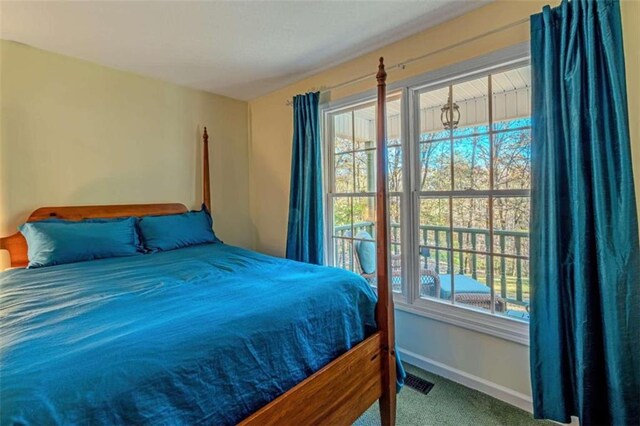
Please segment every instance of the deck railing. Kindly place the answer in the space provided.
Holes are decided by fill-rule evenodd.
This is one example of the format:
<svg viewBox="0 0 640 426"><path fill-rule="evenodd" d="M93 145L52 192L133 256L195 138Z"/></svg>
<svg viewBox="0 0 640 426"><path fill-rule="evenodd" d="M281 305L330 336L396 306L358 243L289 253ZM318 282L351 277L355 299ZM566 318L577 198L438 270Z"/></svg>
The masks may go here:
<svg viewBox="0 0 640 426"><path fill-rule="evenodd" d="M455 227L451 229L447 226L421 225L420 230L421 253L428 253L431 269L440 274L450 274L452 266L456 274L470 275L474 279L480 278L487 282L487 266L491 261L489 250L489 230L483 229ZM499 286L495 293L512 304L528 305L528 268L525 264L528 260L529 235L526 231L494 230L494 258L498 261L494 267L497 271ZM351 243L348 238L355 237L361 230L373 235L374 229L374 222L359 222L352 225L338 226L334 228L334 236L343 238L334 238L334 255L338 266L353 269ZM391 251L394 256L400 253L400 235L401 229L399 224L391 224ZM458 258L447 259L447 254L453 246L454 250L462 249L464 251L454 251L453 256ZM515 281L515 293L508 291L509 283ZM427 264L426 257L422 259Z"/></svg>

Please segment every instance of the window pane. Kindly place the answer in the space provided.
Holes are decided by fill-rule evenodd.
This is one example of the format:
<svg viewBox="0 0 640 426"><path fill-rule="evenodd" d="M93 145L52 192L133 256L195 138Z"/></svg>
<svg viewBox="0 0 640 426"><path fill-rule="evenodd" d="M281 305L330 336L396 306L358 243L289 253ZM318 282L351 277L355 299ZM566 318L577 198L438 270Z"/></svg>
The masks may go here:
<svg viewBox="0 0 640 426"><path fill-rule="evenodd" d="M341 268L349 270L353 270L353 243L351 239L337 238L333 237L334 249L334 265Z"/></svg>
<svg viewBox="0 0 640 426"><path fill-rule="evenodd" d="M401 118L401 99L399 95L391 98L388 98L386 107L387 109L387 146L399 146L401 142L402 116Z"/></svg>
<svg viewBox="0 0 640 426"><path fill-rule="evenodd" d="M351 111L333 116L334 146L334 152L338 153L353 150L353 136L352 113Z"/></svg>
<svg viewBox="0 0 640 426"><path fill-rule="evenodd" d="M389 204L390 230L390 241L393 243L401 243L401 196L389 196Z"/></svg>
<svg viewBox="0 0 640 426"><path fill-rule="evenodd" d="M454 248L459 248L484 252L488 251L489 247L489 221L488 198L481 198L453 198L453 206Z"/></svg>
<svg viewBox="0 0 640 426"><path fill-rule="evenodd" d="M375 173L376 161L376 155L375 150L367 150L365 151L359 151L354 154L355 160L355 172L356 192L376 192L376 177Z"/></svg>
<svg viewBox="0 0 640 426"><path fill-rule="evenodd" d="M391 192L401 192L403 189L403 160L402 158L403 152L401 144L402 142L402 122L401 99L401 95L391 95L387 101L387 130L388 162L388 190Z"/></svg>
<svg viewBox="0 0 640 426"><path fill-rule="evenodd" d="M436 287L440 275L449 273L451 257L447 248L451 246L449 223L449 197L420 197L420 204L419 252L420 268L420 297L435 297Z"/></svg>
<svg viewBox="0 0 640 426"><path fill-rule="evenodd" d="M420 141L420 189L424 191L442 191L451 190L451 144L449 140L442 140L451 137L451 130L444 128L441 118L441 107L447 103L449 92L449 86L434 90L421 93L419 97Z"/></svg>
<svg viewBox="0 0 640 426"><path fill-rule="evenodd" d="M401 218L401 197L397 196L389 196L389 203L390 231L390 244L391 258L392 276L393 292L402 293L403 283L403 272L401 239L402 235Z"/></svg>
<svg viewBox="0 0 640 426"><path fill-rule="evenodd" d="M354 191L353 172L354 172L353 153L347 153L345 154L335 154L335 165L334 178L335 192L342 193L350 193Z"/></svg>
<svg viewBox="0 0 640 426"><path fill-rule="evenodd" d="M455 137L462 136L468 136L474 134L485 134L489 131L488 96L488 77L483 77L478 79L464 82L454 85L452 89L453 93L453 104L449 106L453 112L446 112L443 117L447 121L454 121L454 126L453 133ZM455 126L456 119L459 123Z"/></svg>
<svg viewBox="0 0 640 426"><path fill-rule="evenodd" d="M530 66L519 68L492 75L493 117L494 125L494 129L504 128L504 122L509 122L509 127L513 128L517 127L521 124L520 120L528 121L531 113L530 107L531 103L531 73Z"/></svg>
<svg viewBox="0 0 640 426"><path fill-rule="evenodd" d="M402 147L392 147L388 149L388 190L391 192L401 192L403 188L403 172L402 151Z"/></svg>
<svg viewBox="0 0 640 426"><path fill-rule="evenodd" d="M428 249L422 247L419 254L420 266L420 297L424 298L429 297L437 297L450 300L450 293L441 291L442 279L450 274L451 266L451 256L449 250L437 249Z"/></svg>
<svg viewBox="0 0 640 426"><path fill-rule="evenodd" d="M444 128L441 117L442 113L441 108L448 103L449 87L446 87L421 93L419 97L419 105L420 135L419 140L422 142L447 138L451 136L451 131Z"/></svg>
<svg viewBox="0 0 640 426"><path fill-rule="evenodd" d="M475 135L454 140L454 189L459 190L466 190L470 189L483 190L489 189L490 174L490 144L488 135Z"/></svg>
<svg viewBox="0 0 640 426"><path fill-rule="evenodd" d="M420 245L435 247L450 247L449 240L449 199L446 197L437 198L427 197L421 197L419 206L420 210L419 214L420 218L419 239Z"/></svg>
<svg viewBox="0 0 640 426"><path fill-rule="evenodd" d="M354 253L354 272L364 276L367 281L371 284L375 284L375 279L377 268L377 244L367 232L367 234L359 233L353 241Z"/></svg>
<svg viewBox="0 0 640 426"><path fill-rule="evenodd" d="M375 237L376 239L375 218L375 197L353 197L353 203L354 235L355 239L353 243L354 251L354 272L362 275L370 284L375 286L377 265Z"/></svg>
<svg viewBox="0 0 640 426"><path fill-rule="evenodd" d="M375 104L363 107L354 111L354 126L355 134L354 149L358 150L375 147L376 133L376 109Z"/></svg>
<svg viewBox="0 0 640 426"><path fill-rule="evenodd" d="M451 293L455 294L455 303L465 305L471 307L491 311L491 292L490 281L487 276L486 271L479 270L478 265L480 259L486 256L454 251L453 256L454 269L453 284L451 276L441 276L441 297L451 298Z"/></svg>
<svg viewBox="0 0 640 426"><path fill-rule="evenodd" d="M371 196L366 197L362 196L363 197L353 197L353 216L354 236L361 235L357 238L366 238L362 235L366 232L370 238L375 238L375 221L376 217L375 202L375 197Z"/></svg>
<svg viewBox="0 0 640 426"><path fill-rule="evenodd" d="M354 227L356 234L356 239L354 242L354 252L356 268L355 271L359 273L364 273L363 275L368 282L375 287L376 283L377 257L373 258L375 267L369 269L373 272L365 273L363 266L365 261L361 256L365 255L361 252L361 244L370 241L375 241L376 236L375 217L367 219L367 215L371 214L375 215L375 201L374 197L354 197ZM402 231L400 221L401 214L400 207L400 196L389 196L390 242L391 278L392 288L395 293L402 293L403 289L403 272L401 239ZM372 202L374 207L367 214L366 212ZM375 246L371 246L373 250L375 254Z"/></svg>
<svg viewBox="0 0 640 426"><path fill-rule="evenodd" d="M496 197L493 202L494 242L494 252L497 254L507 254L529 257L529 230L530 208L530 199L527 197Z"/></svg>
<svg viewBox="0 0 640 426"><path fill-rule="evenodd" d="M375 197L371 196L352 197L351 201L352 205L353 229L353 271L363 276L371 285L375 285L376 260L375 231Z"/></svg>
<svg viewBox="0 0 640 426"><path fill-rule="evenodd" d="M420 143L420 187L422 191L446 191L451 190L451 141Z"/></svg>
<svg viewBox="0 0 640 426"><path fill-rule="evenodd" d="M403 275L401 247L399 244L395 244L391 243L391 267L392 277L391 279L393 292L398 293L403 293Z"/></svg>
<svg viewBox="0 0 640 426"><path fill-rule="evenodd" d="M500 306L501 309L496 308L496 312L521 320L528 321L529 317L529 296L530 292L529 281L529 263L527 260L496 256L494 259L494 287L497 301L496 306Z"/></svg>
<svg viewBox="0 0 640 426"><path fill-rule="evenodd" d="M522 129L522 130L497 133L494 136L494 185L495 189L526 189L530 188L531 171L531 129Z"/></svg>
<svg viewBox="0 0 640 426"><path fill-rule="evenodd" d="M333 222L334 226L333 235L343 237L351 237L352 233L351 224L352 224L351 205L351 199L348 197L333 197Z"/></svg>

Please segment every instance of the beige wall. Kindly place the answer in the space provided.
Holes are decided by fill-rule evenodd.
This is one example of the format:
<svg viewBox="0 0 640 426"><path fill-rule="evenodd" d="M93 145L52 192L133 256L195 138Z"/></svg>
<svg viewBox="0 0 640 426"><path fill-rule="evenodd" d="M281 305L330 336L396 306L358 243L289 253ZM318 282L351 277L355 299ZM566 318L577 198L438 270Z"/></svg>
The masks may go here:
<svg viewBox="0 0 640 426"><path fill-rule="evenodd" d="M1 138L0 143L0 236L12 233L31 211L40 206L53 205L181 202L190 208L200 207L201 199L201 126L207 126L212 140L210 149L213 211L216 231L225 241L240 245L251 246L251 233L249 225L247 103L175 85L2 40L0 47ZM3 253L4 267L8 257Z"/></svg>
<svg viewBox="0 0 640 426"><path fill-rule="evenodd" d="M549 1L497 2L323 72L270 94L250 101L250 185L251 217L254 227L255 248L275 255L283 255L285 247L289 189L292 127L292 112L285 102L296 94L332 86L375 71L378 57L384 55L386 64L395 64L522 19L540 11ZM528 347L407 313L397 315L398 345L421 356L524 394L530 394ZM529 24L526 24L471 42L389 74L388 82L401 80L529 40ZM627 67L630 114L635 164L640 163L640 77L640 69L638 49L640 1L624 1L622 5L627 58ZM323 94L323 101L338 99L372 89L375 84L373 80ZM636 166L636 191L640 190L640 167Z"/></svg>

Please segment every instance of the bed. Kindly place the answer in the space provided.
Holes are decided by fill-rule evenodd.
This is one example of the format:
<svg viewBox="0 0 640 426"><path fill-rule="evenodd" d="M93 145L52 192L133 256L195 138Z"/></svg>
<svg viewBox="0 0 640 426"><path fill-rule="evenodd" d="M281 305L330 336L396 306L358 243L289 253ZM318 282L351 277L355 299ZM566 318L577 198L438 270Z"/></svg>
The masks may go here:
<svg viewBox="0 0 640 426"><path fill-rule="evenodd" d="M218 243L132 257L94 260L25 270L28 259L26 241L20 233L0 239L0 249L8 250L13 268L0 274L1 356L0 372L1 424L232 424L255 425L350 424L378 399L383 425L395 424L396 366L393 326L393 305L389 283L387 245L385 120L386 76L381 58L378 75L378 183L377 188L378 296L362 278L348 271L293 262ZM121 205L41 208L32 213L27 222L53 218L73 220L182 213L188 209L180 204ZM203 198L206 208L210 206L208 151L208 136L204 131Z"/></svg>

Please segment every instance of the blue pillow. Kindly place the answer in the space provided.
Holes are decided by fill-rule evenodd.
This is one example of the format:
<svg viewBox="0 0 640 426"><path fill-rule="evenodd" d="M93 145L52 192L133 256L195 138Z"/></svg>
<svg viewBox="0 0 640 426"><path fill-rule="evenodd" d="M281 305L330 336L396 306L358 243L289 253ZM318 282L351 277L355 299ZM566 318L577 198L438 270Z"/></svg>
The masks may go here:
<svg viewBox="0 0 640 426"><path fill-rule="evenodd" d="M123 221L131 219L131 217L100 218L89 218L78 221L63 219L56 217L52 217L50 218L41 220L40 223L46 222L55 223L75 224L78 223L103 223L110 222ZM143 246L141 238L137 230L137 226L135 226L135 244L139 251L143 251ZM136 218L133 219L137 222Z"/></svg>
<svg viewBox="0 0 640 426"><path fill-rule="evenodd" d="M85 221L75 222L56 220L24 223L19 229L27 241L29 262L28 268L34 268L111 257L131 256L139 253L138 240L134 218L102 222Z"/></svg>
<svg viewBox="0 0 640 426"><path fill-rule="evenodd" d="M360 265L364 273L371 274L376 271L376 249L375 242L371 241L360 241L356 240L355 244L356 251ZM372 240L372 236L367 231L361 230L356 235L355 239L361 239Z"/></svg>
<svg viewBox="0 0 640 426"><path fill-rule="evenodd" d="M212 227L212 221L211 217L205 209L199 211L195 211L179 214L155 216L144 216L139 219L138 225L145 248L150 251L165 251L195 245L218 242Z"/></svg>

